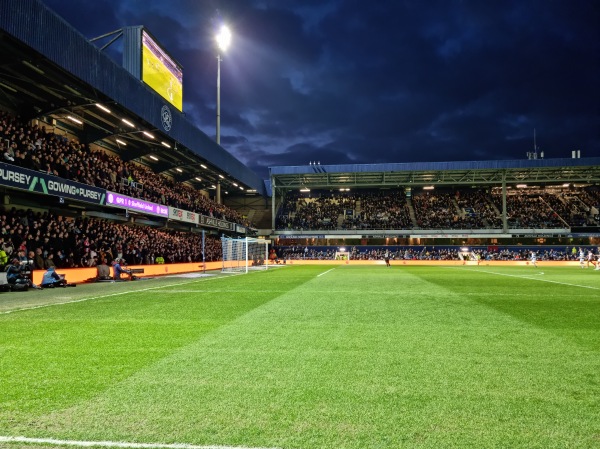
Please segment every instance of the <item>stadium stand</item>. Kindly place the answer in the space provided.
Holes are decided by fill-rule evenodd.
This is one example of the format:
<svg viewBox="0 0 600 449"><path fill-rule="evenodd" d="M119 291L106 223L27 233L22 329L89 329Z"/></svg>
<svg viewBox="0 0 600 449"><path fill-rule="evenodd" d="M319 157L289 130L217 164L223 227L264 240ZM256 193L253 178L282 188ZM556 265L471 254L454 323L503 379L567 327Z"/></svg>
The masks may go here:
<svg viewBox="0 0 600 449"><path fill-rule="evenodd" d="M20 122L16 117L0 112L0 137L3 142L2 147L5 162L26 168L42 171L67 179L117 192L156 203L192 211L247 226L252 225L235 211L208 198L182 183L177 183L153 172L143 165L125 162L118 157L101 150L91 151L87 146L47 131L46 126L30 125ZM7 156L10 149L13 156Z"/></svg>
<svg viewBox="0 0 600 449"><path fill-rule="evenodd" d="M335 195L331 193L314 191L309 199L298 193L289 195L281 205L276 221L278 230L359 230L386 229L407 230L430 229L457 230L466 229L502 229L502 203L501 192L487 192L481 189L458 189L448 191L422 192L409 199L405 197L403 190L395 189L358 191L347 194ZM507 195L507 216L509 228L548 229L587 225L598 226L596 200L598 193L594 186L551 191L518 189ZM414 212L414 219L411 219L411 208Z"/></svg>
<svg viewBox="0 0 600 449"><path fill-rule="evenodd" d="M163 257L166 263L191 262L202 261L201 235L170 230L156 229L146 226L135 226L90 218L66 218L47 213L35 213L31 210L19 210L14 208L8 211L0 210L0 224L1 228L0 245L10 259L20 251L27 253L39 249L45 264L44 268L53 265L59 268L92 267L97 265L98 261L105 259L109 262L115 259L125 259L129 265L154 264L157 257ZM206 237L205 261L220 260L221 252L220 240L215 237Z"/></svg>

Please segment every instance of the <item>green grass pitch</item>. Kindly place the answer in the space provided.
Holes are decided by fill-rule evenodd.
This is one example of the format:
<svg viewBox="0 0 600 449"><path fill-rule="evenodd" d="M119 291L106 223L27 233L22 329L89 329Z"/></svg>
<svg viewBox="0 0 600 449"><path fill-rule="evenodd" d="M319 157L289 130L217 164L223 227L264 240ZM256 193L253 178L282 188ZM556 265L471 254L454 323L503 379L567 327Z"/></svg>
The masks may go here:
<svg viewBox="0 0 600 449"><path fill-rule="evenodd" d="M76 288L0 294L0 447L60 447L67 442L119 442L208 447L315 449L452 448L600 448L600 272L576 267L461 267L343 266L290 266L236 276L214 276L195 279L165 278L133 283L83 285ZM53 440L45 443L7 441L18 436Z"/></svg>

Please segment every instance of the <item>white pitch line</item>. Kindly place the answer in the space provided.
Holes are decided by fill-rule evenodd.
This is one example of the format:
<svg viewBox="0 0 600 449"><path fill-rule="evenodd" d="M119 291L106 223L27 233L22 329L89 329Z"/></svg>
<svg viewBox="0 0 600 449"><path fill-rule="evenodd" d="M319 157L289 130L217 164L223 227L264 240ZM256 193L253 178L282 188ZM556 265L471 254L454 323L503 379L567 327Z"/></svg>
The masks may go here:
<svg viewBox="0 0 600 449"><path fill-rule="evenodd" d="M475 272L482 273L493 274L501 276L514 277L524 279L535 280L537 281L551 283L568 286L584 288L595 290L600 290L599 287L590 286L568 283L550 280L546 278L532 277L533 275L515 275L503 273L489 271L483 270L475 270ZM464 268L452 267L447 267L449 268L460 269L464 270Z"/></svg>
<svg viewBox="0 0 600 449"><path fill-rule="evenodd" d="M46 444L51 444L65 446L88 447L100 447L138 449L280 449L278 448L253 448L242 446L203 445L196 445L181 443L168 444L152 443L139 443L123 442L101 441L89 441L63 440L47 438L31 438L20 436L0 436L0 442L13 443Z"/></svg>
<svg viewBox="0 0 600 449"><path fill-rule="evenodd" d="M170 290L160 293L163 294L169 294L192 293L198 293L209 294L224 293L228 294L235 293L244 293L244 291L238 290L209 290L211 291L204 290L182 289L180 290ZM289 290L252 290L252 293L287 293Z"/></svg>
<svg viewBox="0 0 600 449"><path fill-rule="evenodd" d="M196 279L192 281L158 286L135 290L131 290L104 295L90 297L69 301L52 303L10 310L0 312L0 315L8 314L16 312L33 310L38 309L60 305L72 304L97 299L99 299L139 292L147 291L164 288L180 286L201 281L207 281L217 279L224 279L221 277L215 277L213 278L206 278Z"/></svg>
<svg viewBox="0 0 600 449"><path fill-rule="evenodd" d="M319 277L328 273L331 271L332 271L336 268L331 268L333 269L330 269L316 276Z"/></svg>

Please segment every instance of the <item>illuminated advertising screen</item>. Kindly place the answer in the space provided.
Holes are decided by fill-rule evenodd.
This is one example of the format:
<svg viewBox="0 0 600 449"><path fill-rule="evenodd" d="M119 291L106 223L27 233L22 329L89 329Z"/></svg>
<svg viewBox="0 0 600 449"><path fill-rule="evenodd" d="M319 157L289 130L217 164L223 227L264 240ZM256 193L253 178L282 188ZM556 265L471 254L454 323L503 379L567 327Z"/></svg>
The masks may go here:
<svg viewBox="0 0 600 449"><path fill-rule="evenodd" d="M169 207L126 196L113 192L107 191L106 204L110 206L114 206L141 212L165 217L169 216Z"/></svg>
<svg viewBox="0 0 600 449"><path fill-rule="evenodd" d="M182 67L171 58L156 42L145 30L142 30L142 81L148 85L180 111L182 111Z"/></svg>

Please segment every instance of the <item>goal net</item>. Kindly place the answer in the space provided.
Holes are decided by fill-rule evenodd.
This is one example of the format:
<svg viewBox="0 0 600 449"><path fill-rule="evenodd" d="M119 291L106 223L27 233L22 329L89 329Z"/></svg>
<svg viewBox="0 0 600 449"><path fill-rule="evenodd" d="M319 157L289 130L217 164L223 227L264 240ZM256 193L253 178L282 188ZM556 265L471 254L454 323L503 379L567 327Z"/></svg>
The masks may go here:
<svg viewBox="0 0 600 449"><path fill-rule="evenodd" d="M268 248L269 240L248 237L244 238L234 238L222 237L222 247L223 259L222 272L233 273L246 273L250 270L267 269L268 263Z"/></svg>
<svg viewBox="0 0 600 449"><path fill-rule="evenodd" d="M349 260L349 253L344 251L336 251L335 256L335 260Z"/></svg>

